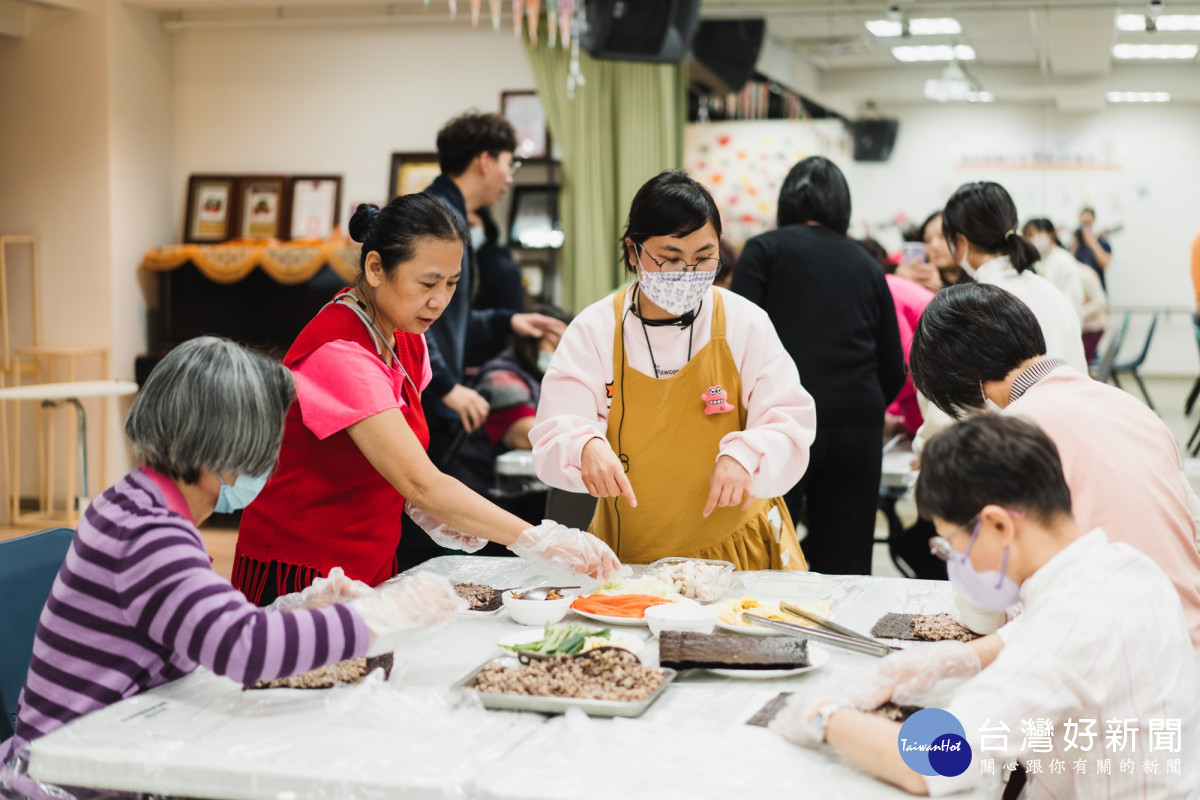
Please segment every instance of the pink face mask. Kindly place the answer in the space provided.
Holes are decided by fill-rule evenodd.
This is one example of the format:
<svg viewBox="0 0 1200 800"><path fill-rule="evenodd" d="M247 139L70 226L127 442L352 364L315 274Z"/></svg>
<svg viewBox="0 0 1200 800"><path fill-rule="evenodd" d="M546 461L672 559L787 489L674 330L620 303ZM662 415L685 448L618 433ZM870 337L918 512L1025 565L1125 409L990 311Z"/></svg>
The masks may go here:
<svg viewBox="0 0 1200 800"><path fill-rule="evenodd" d="M1009 546L1005 547L1001 570L977 571L969 558L969 554L981 528L982 518L976 520L966 551L962 553L951 553L947 560L947 569L949 580L957 592L970 603L986 610L1001 611L1016 605L1020 600L1020 587L1005 574L1009 557Z"/></svg>

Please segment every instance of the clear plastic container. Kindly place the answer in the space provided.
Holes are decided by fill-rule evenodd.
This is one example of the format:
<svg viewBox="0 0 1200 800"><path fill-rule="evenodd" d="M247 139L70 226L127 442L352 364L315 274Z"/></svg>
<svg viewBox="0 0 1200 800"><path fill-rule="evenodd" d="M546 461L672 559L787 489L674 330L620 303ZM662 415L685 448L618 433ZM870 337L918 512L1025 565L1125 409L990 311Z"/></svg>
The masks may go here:
<svg viewBox="0 0 1200 800"><path fill-rule="evenodd" d="M710 603L718 601L728 592L733 572L735 568L733 563L721 560L687 558L681 557L669 557L660 559L647 566L645 574L671 584L683 596L704 603Z"/></svg>

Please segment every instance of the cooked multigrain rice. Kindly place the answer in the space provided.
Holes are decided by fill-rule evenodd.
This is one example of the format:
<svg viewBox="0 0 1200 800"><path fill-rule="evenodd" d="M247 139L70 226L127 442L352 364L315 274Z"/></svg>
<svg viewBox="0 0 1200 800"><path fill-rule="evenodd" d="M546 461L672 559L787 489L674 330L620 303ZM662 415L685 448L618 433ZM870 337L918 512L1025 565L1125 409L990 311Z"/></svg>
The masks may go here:
<svg viewBox="0 0 1200 800"><path fill-rule="evenodd" d="M494 662L484 667L477 676L474 689L482 693L545 696L630 702L640 701L649 697L662 682L662 672L643 665L628 651L612 648L603 648L576 656L562 655L513 667Z"/></svg>
<svg viewBox="0 0 1200 800"><path fill-rule="evenodd" d="M502 601L500 594L491 586L472 583L456 583L453 588L457 594L468 601L469 609L476 611L493 610L499 607Z"/></svg>
<svg viewBox="0 0 1200 800"><path fill-rule="evenodd" d="M912 620L913 632L916 638L927 641L957 640L968 643L980 636L962 625L947 613L937 613L918 617Z"/></svg>
<svg viewBox="0 0 1200 800"><path fill-rule="evenodd" d="M374 669L379 668L384 670L385 677L390 674L393 663L393 654L387 653L380 656L355 658L341 661L288 677L257 683L253 688L257 689L280 688L319 689L359 683Z"/></svg>

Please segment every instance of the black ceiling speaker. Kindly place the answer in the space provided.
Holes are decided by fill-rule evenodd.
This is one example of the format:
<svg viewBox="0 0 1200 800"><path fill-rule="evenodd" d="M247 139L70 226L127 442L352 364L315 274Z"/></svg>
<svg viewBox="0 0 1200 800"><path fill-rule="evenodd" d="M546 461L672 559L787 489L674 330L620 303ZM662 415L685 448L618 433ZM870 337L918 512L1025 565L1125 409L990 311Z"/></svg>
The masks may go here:
<svg viewBox="0 0 1200 800"><path fill-rule="evenodd" d="M741 20L708 20L701 23L692 43L692 55L691 88L699 94L722 94L739 91L745 83L753 77L758 57L765 37L766 25L763 19Z"/></svg>
<svg viewBox="0 0 1200 800"><path fill-rule="evenodd" d="M586 6L587 28L581 37L581 46L593 57L599 59L664 63L680 62L687 56L690 43L699 22L700 0L588 0Z"/></svg>
<svg viewBox="0 0 1200 800"><path fill-rule="evenodd" d="M898 121L893 119L862 119L854 122L852 127L853 143L853 160L858 161L886 161L890 157L898 130Z"/></svg>

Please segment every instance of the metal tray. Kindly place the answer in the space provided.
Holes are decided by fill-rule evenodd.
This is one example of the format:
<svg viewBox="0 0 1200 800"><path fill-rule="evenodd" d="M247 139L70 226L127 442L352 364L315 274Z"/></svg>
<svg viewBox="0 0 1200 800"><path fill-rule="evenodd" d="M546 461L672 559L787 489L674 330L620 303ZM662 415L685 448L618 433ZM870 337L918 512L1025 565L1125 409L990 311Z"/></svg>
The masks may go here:
<svg viewBox="0 0 1200 800"><path fill-rule="evenodd" d="M496 709L528 711L550 714L561 714L570 708L579 708L590 716L603 717L636 717L641 715L662 693L677 676L677 672L669 668L662 668L663 680L655 691L646 699L635 702L598 700L590 699L508 694L498 694L478 692L473 687L477 676L486 666L498 662L514 667L521 665L516 656L503 656L486 661L451 687L460 691L471 692L480 698L485 708Z"/></svg>

